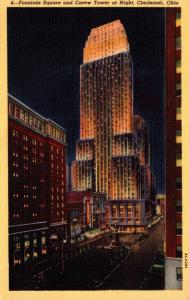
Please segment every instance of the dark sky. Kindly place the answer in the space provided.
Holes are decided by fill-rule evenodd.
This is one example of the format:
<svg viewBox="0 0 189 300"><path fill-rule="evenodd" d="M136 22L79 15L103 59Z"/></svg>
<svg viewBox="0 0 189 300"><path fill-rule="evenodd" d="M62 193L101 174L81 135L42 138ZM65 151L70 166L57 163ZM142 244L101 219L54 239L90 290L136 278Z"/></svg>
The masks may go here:
<svg viewBox="0 0 189 300"><path fill-rule="evenodd" d="M64 127L67 131L68 151L68 162L72 161L75 154L75 140L79 138L79 67L82 62L82 53L84 45L91 28L119 19L122 21L128 35L134 66L134 113L138 113L147 121L150 131L151 155L151 161L157 184L158 192L164 192L164 182L165 178L164 169L164 48L164 9L147 8L143 9L125 8L66 8L52 9L15 8L8 10L8 74L9 92L23 102L44 116L52 119Z"/></svg>

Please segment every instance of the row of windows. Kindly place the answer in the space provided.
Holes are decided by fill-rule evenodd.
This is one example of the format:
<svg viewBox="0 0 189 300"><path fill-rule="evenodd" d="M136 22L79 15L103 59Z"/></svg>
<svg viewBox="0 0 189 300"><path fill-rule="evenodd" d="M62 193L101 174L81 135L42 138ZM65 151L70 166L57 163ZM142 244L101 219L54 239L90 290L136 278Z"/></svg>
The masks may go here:
<svg viewBox="0 0 189 300"><path fill-rule="evenodd" d="M62 201L64 198L64 196L63 195L59 196L61 195L56 195L56 198L52 193L51 197L52 201L55 197L58 201L61 197Z"/></svg>
<svg viewBox="0 0 189 300"><path fill-rule="evenodd" d="M21 247L21 243L19 240L15 242L14 246L15 248L14 252L14 256L13 260L14 266L19 265L23 262L21 261L24 260L24 263L29 262L32 258L35 259L39 256L37 255L45 255L47 254L46 237L47 236L42 236L40 243L40 248L37 239L34 234L34 237L32 243L29 239L29 236L27 235L24 242L24 253L23 251L24 256L22 258ZM33 247L31 249L30 247L31 243Z"/></svg>
<svg viewBox="0 0 189 300"><path fill-rule="evenodd" d="M82 90L83 88L88 91L92 91L92 87L96 88L97 83L100 85L103 85L110 86L110 89L113 89L110 84L110 80L115 78L115 82L119 82L122 86L123 87L125 86L127 89L127 80L131 81L131 77L130 74L128 74L130 70L126 66L121 69L120 68L112 67L110 70L108 66L106 67L109 69L101 69L97 68L93 73L87 74L84 75L84 78L81 79L81 86ZM108 81L98 82L97 81L97 79L103 79L103 78ZM121 78L121 82L120 80Z"/></svg>
<svg viewBox="0 0 189 300"><path fill-rule="evenodd" d="M128 52L123 52L125 53L119 53L115 56L109 56L99 61L100 60L92 62L84 65L82 65L82 70L81 68L82 72L84 70L88 70L90 71L93 67L94 69L96 65L99 66L97 65L107 64L107 62L112 63L117 62L122 59L127 61L129 56L130 56ZM115 31L112 31L112 35L114 32Z"/></svg>
<svg viewBox="0 0 189 300"><path fill-rule="evenodd" d="M11 215L14 217L12 218L16 219L20 218L20 214L19 213L15 213ZM32 217L36 217L39 215L35 212L32 212ZM28 204L24 204L24 208L29 207Z"/></svg>
<svg viewBox="0 0 189 300"><path fill-rule="evenodd" d="M39 146L41 147L44 146L44 143L40 142L39 143L36 139L32 138L30 140L28 136L24 134L22 137L25 142L26 142L30 141L33 146ZM52 146L51 145L50 150L54 152L51 154L53 159L55 152L58 156L58 154L64 155L64 151L62 149L58 149L57 147ZM17 130L13 129L12 134L14 136L18 136L19 132ZM24 144L23 147L24 150L28 150L29 148L27 144ZM33 147L32 149L32 153L36 153L36 150L39 148L35 148ZM45 154L40 150L39 149L40 153Z"/></svg>
<svg viewBox="0 0 189 300"><path fill-rule="evenodd" d="M13 193L12 196L13 198L17 199L21 196L17 193ZM30 195L30 200L32 198L33 199L37 199L37 195ZM25 199L29 199L29 195L28 194L24 194L23 197Z"/></svg>

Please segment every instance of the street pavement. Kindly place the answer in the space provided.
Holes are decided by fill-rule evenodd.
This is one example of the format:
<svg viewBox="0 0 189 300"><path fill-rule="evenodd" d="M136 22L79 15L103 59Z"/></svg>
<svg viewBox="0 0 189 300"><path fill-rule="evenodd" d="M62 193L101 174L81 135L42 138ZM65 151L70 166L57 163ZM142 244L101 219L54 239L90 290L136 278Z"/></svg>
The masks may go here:
<svg viewBox="0 0 189 300"><path fill-rule="evenodd" d="M144 240L138 251L134 252L133 256L132 256L122 264L120 266L101 286L102 290L106 289L133 290L138 290L140 287L150 268L153 263L154 256L156 255L158 249L161 245L164 238L164 223L160 223L154 228L148 238Z"/></svg>
<svg viewBox="0 0 189 300"><path fill-rule="evenodd" d="M139 242L133 244L132 248L134 252L128 257L123 256L121 260L116 253L108 253L105 251L98 249L98 246L106 244L111 241L111 236L107 235L102 239L98 239L92 247L87 251L81 253L65 262L65 272L61 275L55 271L48 272L48 276L46 278L35 280L33 288L35 289L56 290L107 290L105 289L120 290L138 290L143 282L153 262L153 260L164 238L164 224L159 222L151 231L149 236L139 244Z"/></svg>

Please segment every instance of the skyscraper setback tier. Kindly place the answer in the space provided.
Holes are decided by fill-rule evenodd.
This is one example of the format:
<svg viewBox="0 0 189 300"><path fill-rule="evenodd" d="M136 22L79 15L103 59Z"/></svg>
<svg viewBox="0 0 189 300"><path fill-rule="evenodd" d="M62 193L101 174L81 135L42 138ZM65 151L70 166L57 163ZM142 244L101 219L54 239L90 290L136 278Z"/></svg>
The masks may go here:
<svg viewBox="0 0 189 300"><path fill-rule="evenodd" d="M133 66L128 39L124 28L120 20L118 20L93 29L92 29L84 48L83 63L80 68L80 139L76 144L76 161L73 162L72 169L72 175L73 189L79 191L87 189L105 193L109 202L107 212L107 219L109 223L114 223L128 225L126 218L120 222L119 218L114 218L112 212L112 200L122 200L137 201L140 215L146 215L148 206L140 205L142 196L141 187L143 184L141 179L146 177L141 175L141 165L149 164L149 150L148 131L145 121L139 116L133 116ZM135 216L133 212L132 221L128 224L136 225ZM139 220L138 224L142 225L146 224L146 220L144 216L143 221ZM152 177L150 165L148 171ZM151 201L150 196L146 199L142 200ZM148 168L143 168L142 173ZM141 211L143 206L144 212ZM115 215L119 216L119 212ZM126 201L124 204L126 208Z"/></svg>

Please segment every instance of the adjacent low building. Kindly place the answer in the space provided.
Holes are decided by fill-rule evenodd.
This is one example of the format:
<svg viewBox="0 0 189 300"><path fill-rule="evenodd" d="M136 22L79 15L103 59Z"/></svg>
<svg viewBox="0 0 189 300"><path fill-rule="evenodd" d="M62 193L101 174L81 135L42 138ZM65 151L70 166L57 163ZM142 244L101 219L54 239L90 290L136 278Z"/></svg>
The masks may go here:
<svg viewBox="0 0 189 300"><path fill-rule="evenodd" d="M68 234L71 240L76 240L80 237L82 233L86 232L88 230L98 229L102 229L106 228L106 198L104 193L92 192L90 189L85 191L75 191L66 193L65 210L65 215L68 225Z"/></svg>

